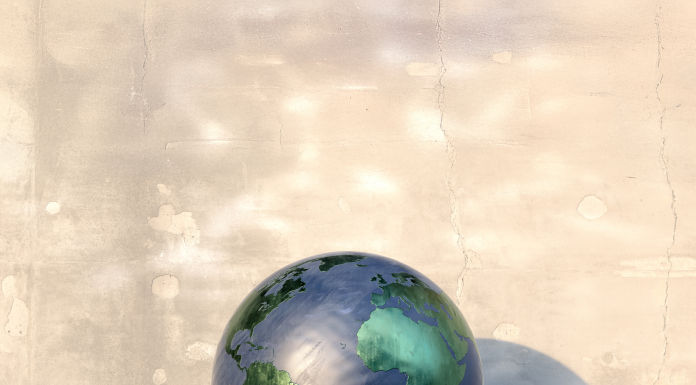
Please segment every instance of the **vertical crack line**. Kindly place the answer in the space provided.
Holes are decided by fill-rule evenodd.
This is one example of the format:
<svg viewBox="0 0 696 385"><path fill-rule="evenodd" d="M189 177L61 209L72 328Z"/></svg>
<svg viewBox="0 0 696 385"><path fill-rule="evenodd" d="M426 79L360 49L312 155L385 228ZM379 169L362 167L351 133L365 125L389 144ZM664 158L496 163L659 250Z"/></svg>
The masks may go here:
<svg viewBox="0 0 696 385"><path fill-rule="evenodd" d="M282 130L284 125L283 124L280 118L278 118L278 121L280 125L279 130L279 144L281 149L281 153L283 151L282 138Z"/></svg>
<svg viewBox="0 0 696 385"><path fill-rule="evenodd" d="M659 150L659 159L662 171L665 176L666 182L671 194L671 202L670 207L674 218L672 240L666 252L668 267L665 283L665 293L663 307L663 350L662 361L654 384L660 382L666 363L669 351L669 342L667 336L668 308L669 290L669 282L673 265L671 258L671 250L674 246L676 241L676 231L678 218L675 205L676 203L676 196L670 180L665 153L666 139L663 125L666 112L666 107L662 101L660 95L660 89L663 78L660 66L661 64L661 54L662 48L660 19L662 7L661 1L657 0L657 10L654 23L657 35L657 54L656 67L658 75L655 91L656 99L660 107L659 124L659 129L661 138Z"/></svg>
<svg viewBox="0 0 696 385"><path fill-rule="evenodd" d="M146 97L144 95L144 84L147 73L147 63L149 59L149 49L147 41L146 25L147 11L147 0L143 0L142 27L142 35L143 41L144 57L142 66L143 72L141 79L140 89L139 92L143 102L143 108L141 112L143 134L146 130L146 124L150 114L150 109L148 105Z"/></svg>
<svg viewBox="0 0 696 385"><path fill-rule="evenodd" d="M442 23L443 19L442 10L442 0L439 0L438 5L437 23L436 27L438 54L440 65L437 84L435 88L437 95L438 108L440 113L439 127L443 134L446 144L446 151L449 163L449 168L446 175L445 184L448 191L450 210L450 224L457 237L457 246L463 255L464 261L464 265L463 270L458 279L457 290L457 305L459 306L464 280L467 273L468 257L466 251L465 241L459 228L458 205L455 192L453 185L453 177L457 154L456 148L449 135L443 125L445 109L445 88L442 81L447 70L444 60L442 42L443 32Z"/></svg>

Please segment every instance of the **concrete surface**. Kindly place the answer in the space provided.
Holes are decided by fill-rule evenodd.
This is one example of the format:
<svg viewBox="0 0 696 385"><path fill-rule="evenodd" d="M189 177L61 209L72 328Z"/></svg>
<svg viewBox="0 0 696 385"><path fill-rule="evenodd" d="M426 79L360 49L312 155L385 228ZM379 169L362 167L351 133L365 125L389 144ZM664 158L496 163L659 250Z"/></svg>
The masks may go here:
<svg viewBox="0 0 696 385"><path fill-rule="evenodd" d="M210 384L213 349L237 304L260 280L289 262L323 252L352 249L396 258L427 274L456 299L477 337L488 341L486 352L501 352L490 340L532 353L514 365L534 365L534 372L597 384L696 384L696 254L696 161L692 154L696 141L696 3L690 0L534 1L475 0L459 1L354 0L174 1L19 0L0 3L0 272L3 295L0 301L0 384Z"/></svg>

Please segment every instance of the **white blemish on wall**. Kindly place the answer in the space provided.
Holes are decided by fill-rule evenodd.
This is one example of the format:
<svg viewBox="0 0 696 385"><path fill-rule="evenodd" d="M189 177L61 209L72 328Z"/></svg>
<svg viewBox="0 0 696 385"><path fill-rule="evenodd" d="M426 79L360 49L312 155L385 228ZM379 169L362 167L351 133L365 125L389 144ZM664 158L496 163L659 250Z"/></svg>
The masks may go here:
<svg viewBox="0 0 696 385"><path fill-rule="evenodd" d="M152 282L152 293L159 297L163 299L170 299L176 297L179 293L179 285L178 280L175 276L169 275L165 275L154 278Z"/></svg>
<svg viewBox="0 0 696 385"><path fill-rule="evenodd" d="M15 278L11 275L9 275L3 279L2 284L2 291L5 298L16 297L17 295L15 284Z"/></svg>
<svg viewBox="0 0 696 385"><path fill-rule="evenodd" d="M6 324L4 329L7 334L13 337L22 337L26 336L28 325L28 309L24 301L14 297L9 315L8 316L8 321Z"/></svg>
<svg viewBox="0 0 696 385"><path fill-rule="evenodd" d="M213 359L215 352L215 345L208 343L197 341L186 347L187 352L186 354L187 358L200 361L202 360Z"/></svg>
<svg viewBox="0 0 696 385"><path fill-rule="evenodd" d="M304 114L314 112L317 107L317 102L308 98L300 97L293 97L285 102L285 108L291 112L300 113Z"/></svg>
<svg viewBox="0 0 696 385"><path fill-rule="evenodd" d="M46 211L50 214L53 215L57 214L60 210L60 204L56 202L49 202L46 207Z"/></svg>
<svg viewBox="0 0 696 385"><path fill-rule="evenodd" d="M509 323L500 323L493 332L493 336L496 340L509 341L513 341L518 339L520 334L520 329L516 325Z"/></svg>
<svg viewBox="0 0 696 385"><path fill-rule="evenodd" d="M152 228L158 231L166 231L173 234L181 235L186 245L191 246L199 244L200 240L200 231L197 229L195 221L192 217L192 213L188 212L183 212L176 214L172 205L162 205L159 209L158 217L148 217L148 225Z"/></svg>
<svg viewBox="0 0 696 385"><path fill-rule="evenodd" d="M440 111L437 109L423 110L425 109L412 109L407 116L408 130L410 135L416 139L437 142L442 142L446 140L443 132L440 127L441 119Z"/></svg>
<svg viewBox="0 0 696 385"><path fill-rule="evenodd" d="M171 193L171 189L168 189L166 185L162 184L157 184L158 192L164 195L168 195Z"/></svg>
<svg viewBox="0 0 696 385"><path fill-rule="evenodd" d="M5 298L12 298L12 303L10 311L8 315L8 321L5 325L4 330L9 336L16 337L22 337L26 336L28 327L28 309L25 303L20 299L16 298L17 294L17 290L15 284L15 279L11 274L3 279L2 286L2 291Z"/></svg>
<svg viewBox="0 0 696 385"><path fill-rule="evenodd" d="M581 358L582 362L587 362L589 363L593 361L592 358L587 357L583 357Z"/></svg>
<svg viewBox="0 0 696 385"><path fill-rule="evenodd" d="M590 195L585 197L578 205L577 210L581 215L587 219L592 220L599 218L605 214L607 210L607 206L598 198L594 196Z"/></svg>
<svg viewBox="0 0 696 385"><path fill-rule="evenodd" d="M0 353L7 354L11 354L12 352L12 350L8 348L1 344L0 345Z"/></svg>
<svg viewBox="0 0 696 385"><path fill-rule="evenodd" d="M657 278L666 278L668 270L670 273L670 277L696 277L696 259L687 257L671 257L671 271L670 264L665 257L658 258L652 258L633 260L624 260L619 264L627 269L614 271L614 274L624 277L635 277L644 278L648 277Z"/></svg>
<svg viewBox="0 0 696 385"><path fill-rule="evenodd" d="M347 201L342 197L343 196L339 197L337 204L341 211L346 214L350 213L350 207Z"/></svg>
<svg viewBox="0 0 696 385"><path fill-rule="evenodd" d="M166 382L166 373L164 369L159 368L154 371L152 378L153 383L156 385L160 385Z"/></svg>
<svg viewBox="0 0 696 385"><path fill-rule="evenodd" d="M411 76L434 76L438 75L441 67L441 63L427 63L411 62L406 67L406 72Z"/></svg>
<svg viewBox="0 0 696 385"><path fill-rule="evenodd" d="M506 50L506 51L501 52L491 55L491 60L492 60L499 63L505 64L510 62L512 56L511 52Z"/></svg>

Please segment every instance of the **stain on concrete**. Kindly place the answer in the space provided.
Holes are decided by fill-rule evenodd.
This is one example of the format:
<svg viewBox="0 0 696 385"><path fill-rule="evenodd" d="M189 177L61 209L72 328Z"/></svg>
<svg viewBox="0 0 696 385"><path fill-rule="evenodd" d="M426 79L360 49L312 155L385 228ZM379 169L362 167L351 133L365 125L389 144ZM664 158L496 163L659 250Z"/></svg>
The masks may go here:
<svg viewBox="0 0 696 385"><path fill-rule="evenodd" d="M606 363L608 364L611 363L614 359L614 354L611 352L607 352L602 356L602 360Z"/></svg>
<svg viewBox="0 0 696 385"><path fill-rule="evenodd" d="M152 284L152 293L159 297L163 299L171 299L175 297L179 294L179 284L178 280L175 276L169 275L164 275L154 278Z"/></svg>
<svg viewBox="0 0 696 385"><path fill-rule="evenodd" d="M163 184L157 184L158 192L164 195L168 195L171 194L171 189L167 188L167 186Z"/></svg>
<svg viewBox="0 0 696 385"><path fill-rule="evenodd" d="M157 385L160 385L166 382L166 373L164 369L160 368L154 371L152 378L153 383Z"/></svg>
<svg viewBox="0 0 696 385"><path fill-rule="evenodd" d="M186 355L189 359L198 361L211 359L214 357L215 351L216 346L212 344L198 341L197 341L185 347L187 351Z"/></svg>
<svg viewBox="0 0 696 385"><path fill-rule="evenodd" d="M341 195L338 200L338 206L342 212L346 214L350 213L350 207L347 201Z"/></svg>
<svg viewBox="0 0 696 385"><path fill-rule="evenodd" d="M410 63L406 66L406 72L411 76L434 76L438 75L441 68L441 63L424 63L414 62Z"/></svg>
<svg viewBox="0 0 696 385"><path fill-rule="evenodd" d="M578 204L577 210L581 215L587 219L592 220L597 219L604 215L607 210L607 206L598 198L592 195L583 198L583 200Z"/></svg>
<svg viewBox="0 0 696 385"><path fill-rule="evenodd" d="M491 60L496 62L499 63L506 64L510 62L512 57L512 53L511 52L506 50L495 54L491 55Z"/></svg>
<svg viewBox="0 0 696 385"><path fill-rule="evenodd" d="M159 207L158 217L148 217L148 225L155 230L163 232L166 231L173 234L181 235L186 245L193 246L200 243L200 232L196 226L195 220L192 217L192 213L188 212L183 212L176 214L173 205L166 204Z"/></svg>
<svg viewBox="0 0 696 385"><path fill-rule="evenodd" d="M49 214L54 215L55 215L60 212L60 204L56 202L49 202L46 207L46 210Z"/></svg>
<svg viewBox="0 0 696 385"><path fill-rule="evenodd" d="M513 341L518 339L520 334L520 329L515 325L511 323L500 323L493 332L493 336L496 340L509 341Z"/></svg>

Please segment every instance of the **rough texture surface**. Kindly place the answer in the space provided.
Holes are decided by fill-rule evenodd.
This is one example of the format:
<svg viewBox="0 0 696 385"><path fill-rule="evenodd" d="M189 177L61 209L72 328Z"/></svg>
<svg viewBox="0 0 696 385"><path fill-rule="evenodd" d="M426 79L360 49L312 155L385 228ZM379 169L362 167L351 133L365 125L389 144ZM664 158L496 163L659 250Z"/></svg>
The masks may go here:
<svg viewBox="0 0 696 385"><path fill-rule="evenodd" d="M540 1L467 0L307 1L20 0L0 2L0 277L3 281L0 315L0 384L210 384L212 360L203 348L216 342L234 308L267 275L294 260L333 250L359 250L399 259L432 278L458 304L481 343L484 366L501 368L495 381L505 382L504 373L539 384L533 373L571 372L590 384L690 384L696 382L696 309L692 303L696 285L696 159L692 154L696 144L696 3L690 0ZM177 279L178 295L153 295L153 280L164 275Z"/></svg>

